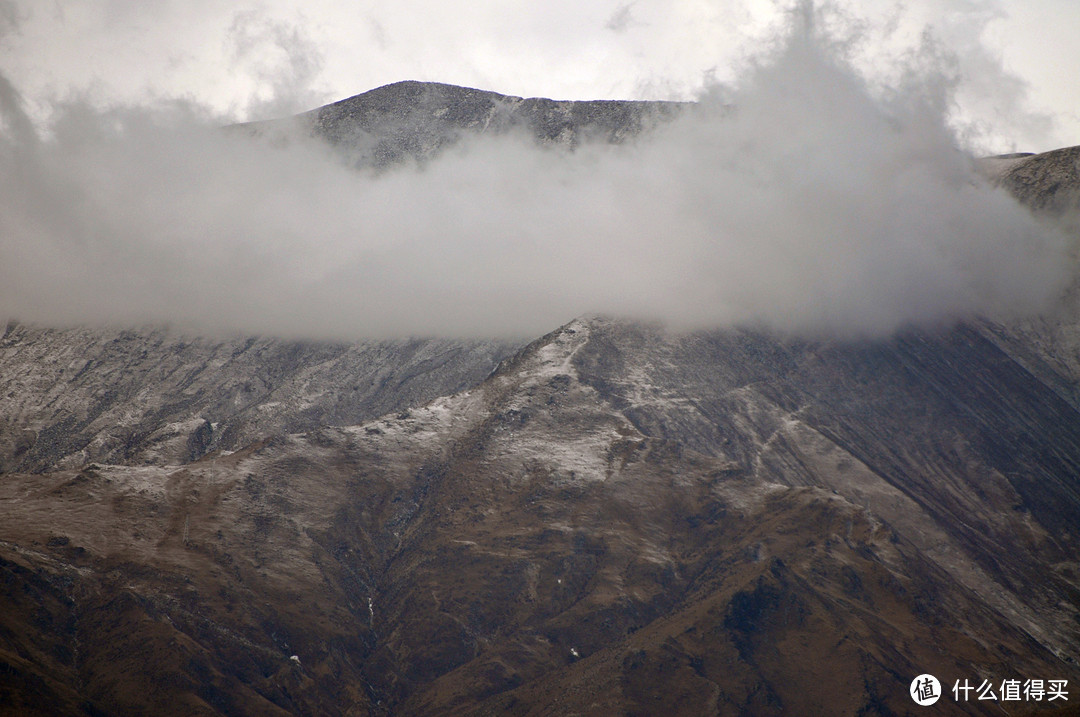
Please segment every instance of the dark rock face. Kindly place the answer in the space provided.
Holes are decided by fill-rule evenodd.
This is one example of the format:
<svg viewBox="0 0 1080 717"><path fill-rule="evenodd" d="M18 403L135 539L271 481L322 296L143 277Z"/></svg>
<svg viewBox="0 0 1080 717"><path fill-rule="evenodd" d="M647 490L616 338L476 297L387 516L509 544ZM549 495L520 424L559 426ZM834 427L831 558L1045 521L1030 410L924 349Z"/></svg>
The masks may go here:
<svg viewBox="0 0 1080 717"><path fill-rule="evenodd" d="M939 332L908 332L876 342L797 341L740 329L687 334L602 318L580 319L522 348L511 343L412 341L333 345L251 339L215 342L148 331L43 330L10 323L0 339L0 517L0 714L440 715L570 714L881 715L914 713L908 685L921 672L937 674L947 691L934 714L996 714L1062 703L954 702L948 688L957 680L1068 679L1072 702L1080 681L1080 337L1073 295L1057 314L1006 327L976 320ZM526 100L448 86L401 82L310 113L304 121L367 165L428 158L465 132L522 130L565 147L594 135L618 142L675 109L666 106ZM1068 213L1076 151L997 160L996 175L1033 206Z"/></svg>

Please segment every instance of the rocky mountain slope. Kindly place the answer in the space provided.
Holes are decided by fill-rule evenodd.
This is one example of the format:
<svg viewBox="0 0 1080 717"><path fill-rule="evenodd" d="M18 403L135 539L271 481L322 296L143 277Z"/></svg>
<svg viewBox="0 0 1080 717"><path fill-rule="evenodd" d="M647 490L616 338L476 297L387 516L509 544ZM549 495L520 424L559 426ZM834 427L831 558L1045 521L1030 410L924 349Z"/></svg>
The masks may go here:
<svg viewBox="0 0 1080 717"><path fill-rule="evenodd" d="M11 324L0 341L0 639L0 714L319 714L377 715L630 714L916 714L907 688L919 673L937 674L947 690L933 714L998 714L1057 708L1062 702L955 702L948 689L955 681L1068 680L1072 705L1080 688L1080 325L1072 295L1057 314L1007 326L976 319L941 332L909 331L881 341L796 340L740 329L687 333L599 317L581 318L529 344L421 341L328 345L256 339L209 340L152 331L51 330ZM534 136L568 142L598 126L605 141L639 129L636 105L519 100L462 88L402 82L314 112L330 138L376 137L357 144L362 162L426 158L459 133L490 127L510 100L519 127L528 117L569 118L570 134L538 119ZM996 161L996 175L1031 205L1059 216L1075 211L1076 149Z"/></svg>
<svg viewBox="0 0 1080 717"><path fill-rule="evenodd" d="M1036 209L1058 213L1075 213L1080 201L1080 147L1070 147L1035 155L1022 155L1003 161L1000 173L1003 184L1024 203Z"/></svg>
<svg viewBox="0 0 1080 717"><path fill-rule="evenodd" d="M942 336L911 334L874 347L786 343L743 331L672 337L655 328L595 319L575 322L532 344L474 389L356 427L319 429L205 457L185 468L88 466L80 471L4 476L0 492L8 516L0 530L5 586L3 628L7 703L26 710L202 714L655 714L904 714L910 677L928 671L944 679L1080 678L1080 574L1077 409L1028 375L970 326ZM951 705L940 712L998 713L995 705Z"/></svg>

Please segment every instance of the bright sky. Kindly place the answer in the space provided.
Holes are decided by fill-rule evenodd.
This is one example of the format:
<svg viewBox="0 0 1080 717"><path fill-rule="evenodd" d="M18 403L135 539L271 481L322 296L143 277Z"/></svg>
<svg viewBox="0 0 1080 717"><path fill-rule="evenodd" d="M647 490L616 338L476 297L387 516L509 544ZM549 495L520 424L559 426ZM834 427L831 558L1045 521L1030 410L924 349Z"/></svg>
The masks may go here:
<svg viewBox="0 0 1080 717"><path fill-rule="evenodd" d="M379 3L368 0L265 0L225 3L215 0L0 0L0 71L19 89L31 114L42 118L53 101L82 95L103 106L190 99L231 119L254 119L300 111L401 79L444 81L512 94L563 99L606 98L689 99L711 78L731 82L741 63L758 52L784 25L789 0L551 0L540 2L486 0L458 3L406 0ZM1080 143L1080 42L1080 2L1073 0L837 0L827 5L843 39L856 24L863 28L862 42L853 46L857 64L869 73L889 71L904 48L914 47L927 29L957 65L964 116L997 142L995 149L1040 150Z"/></svg>

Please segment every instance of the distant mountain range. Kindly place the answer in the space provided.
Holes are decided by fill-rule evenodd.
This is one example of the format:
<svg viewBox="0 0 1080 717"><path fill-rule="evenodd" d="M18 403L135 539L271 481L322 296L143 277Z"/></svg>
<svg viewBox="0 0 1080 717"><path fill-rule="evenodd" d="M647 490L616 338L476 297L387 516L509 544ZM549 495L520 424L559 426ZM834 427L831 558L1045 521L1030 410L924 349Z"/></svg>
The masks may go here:
<svg viewBox="0 0 1080 717"><path fill-rule="evenodd" d="M1080 339L1075 290L1055 314L1005 326L976 318L944 331L907 331L879 341L806 340L738 328L691 333L600 317L582 317L530 343L428 340L319 344L261 338L214 340L154 330L53 329L9 323L0 345L0 714L681 715L893 715L921 713L908 691L917 674L936 674L945 693L929 714L1017 714L1073 706L1080 698ZM664 103L530 101L446 85L398 82L293 119L367 165L428 158L466 132L529 131L539 142L623 141L680 110ZM1079 147L1043 154L985 160L986 170L1035 210L1066 221L1080 206ZM1067 679L1070 702L954 700L953 683ZM247 127L271 135L281 123Z"/></svg>

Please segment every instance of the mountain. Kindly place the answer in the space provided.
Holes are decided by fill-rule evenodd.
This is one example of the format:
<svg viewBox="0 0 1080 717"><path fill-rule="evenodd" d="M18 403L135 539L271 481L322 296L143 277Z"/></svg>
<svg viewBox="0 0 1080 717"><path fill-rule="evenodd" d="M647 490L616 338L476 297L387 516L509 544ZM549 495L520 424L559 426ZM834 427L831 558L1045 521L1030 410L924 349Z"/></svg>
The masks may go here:
<svg viewBox="0 0 1080 717"><path fill-rule="evenodd" d="M286 141L297 133L311 135L325 141L358 166L384 167L408 160L427 161L462 138L488 134L521 133L542 145L572 148L586 142L623 142L677 115L688 103L653 101L600 100L596 101L558 101L542 98L524 98L439 83L406 81L387 85L289 119L249 123L236 127L277 141Z"/></svg>
<svg viewBox="0 0 1080 717"><path fill-rule="evenodd" d="M55 330L11 324L0 342L4 471L0 480L0 714L347 714L353 715L654 714L915 715L908 686L922 672L938 676L945 693L934 714L1052 713L1076 703L1080 669L1080 350L1075 291L1055 314L1006 325L975 318L946 330L905 332L874 342L794 339L743 328L690 333L602 317L582 317L530 343L407 341L334 345L256 339L212 340L152 331ZM502 101L492 93L404 82L316 111L365 133L396 132L384 157L424 159ZM1076 207L1075 150L988 160L999 181L1046 215L1066 215ZM954 701L954 682L1068 680L1070 702ZM410 120L424 116L460 124L442 126L408 144ZM594 126L629 126L617 106L604 118Z"/></svg>
<svg viewBox="0 0 1080 717"><path fill-rule="evenodd" d="M86 701L102 712L381 714L652 713L663 706L680 714L903 714L910 678L927 671L946 679L1079 678L1080 612L1076 408L1039 383L971 326L940 336L909 334L875 346L787 343L745 331L672 336L655 327L581 319L529 345L476 388L365 424L278 437L183 467L97 466L43 475L5 475L0 500L12 507L2 529L7 680L19 684L23 708L62 712Z"/></svg>

